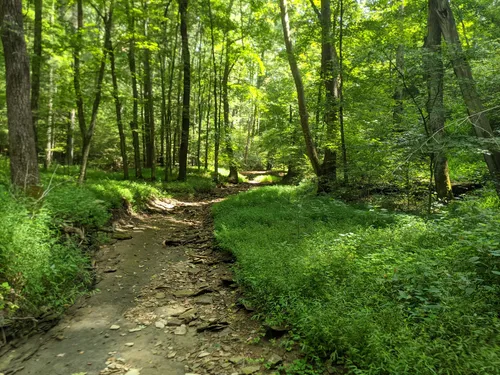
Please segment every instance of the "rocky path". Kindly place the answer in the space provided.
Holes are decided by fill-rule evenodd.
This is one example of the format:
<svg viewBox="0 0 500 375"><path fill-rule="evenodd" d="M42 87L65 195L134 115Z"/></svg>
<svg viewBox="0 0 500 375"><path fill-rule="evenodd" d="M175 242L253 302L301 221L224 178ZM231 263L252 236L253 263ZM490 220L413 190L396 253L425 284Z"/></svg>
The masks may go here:
<svg viewBox="0 0 500 375"><path fill-rule="evenodd" d="M213 232L210 205L234 191L219 189L217 193L205 199L190 202L172 201L155 202L150 213L115 223L115 228L121 239L114 244L103 247L97 255L98 282L96 290L73 307L58 325L42 336L32 338L28 343L8 353L0 361L0 375L80 375L113 374L142 375L235 374L260 374L277 372L281 365L293 359L294 354L285 350L279 339L264 339L265 330L239 302L241 293L233 282L231 270L231 257L213 249Z"/></svg>

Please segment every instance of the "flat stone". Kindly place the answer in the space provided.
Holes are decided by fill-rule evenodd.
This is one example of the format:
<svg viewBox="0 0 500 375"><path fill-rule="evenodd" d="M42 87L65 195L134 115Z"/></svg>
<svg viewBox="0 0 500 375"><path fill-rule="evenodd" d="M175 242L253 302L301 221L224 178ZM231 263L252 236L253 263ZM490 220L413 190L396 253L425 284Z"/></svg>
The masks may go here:
<svg viewBox="0 0 500 375"><path fill-rule="evenodd" d="M273 354L267 361L268 364L273 368L277 366L283 362L283 358L280 356L276 354Z"/></svg>
<svg viewBox="0 0 500 375"><path fill-rule="evenodd" d="M176 328L174 332L175 335L185 335L187 333L187 329L186 325L182 324L182 325Z"/></svg>
<svg viewBox="0 0 500 375"><path fill-rule="evenodd" d="M120 326L118 325L113 325L108 329L113 330L119 330L120 328Z"/></svg>
<svg viewBox="0 0 500 375"><path fill-rule="evenodd" d="M166 294L162 292L158 292L160 293L156 293L155 296L156 299L164 299L166 296Z"/></svg>
<svg viewBox="0 0 500 375"><path fill-rule="evenodd" d="M175 352L170 352L167 354L167 358L170 359L171 359L175 357L177 353Z"/></svg>
<svg viewBox="0 0 500 375"><path fill-rule="evenodd" d="M260 370L260 366L256 365L254 366L249 366L241 368L241 371L243 375L250 375L255 373L259 371Z"/></svg>
<svg viewBox="0 0 500 375"><path fill-rule="evenodd" d="M162 315L175 317L178 316L188 310L190 309L188 308L176 305L169 305L171 306L167 306L161 307L156 310L156 314L158 315Z"/></svg>
<svg viewBox="0 0 500 375"><path fill-rule="evenodd" d="M183 324L183 321L177 318L173 317L168 319L167 320L167 326L179 326Z"/></svg>
<svg viewBox="0 0 500 375"><path fill-rule="evenodd" d="M130 329L129 328L129 333L133 333L138 332L144 329L146 327L142 326L138 326L138 327Z"/></svg>
<svg viewBox="0 0 500 375"><path fill-rule="evenodd" d="M229 361L230 362L234 364L240 364L244 362L245 361L245 357L239 356L234 356L236 357L232 357L228 359Z"/></svg>
<svg viewBox="0 0 500 375"><path fill-rule="evenodd" d="M198 312L199 311L195 308L192 308L179 315L179 319L189 322L195 319Z"/></svg>
<svg viewBox="0 0 500 375"><path fill-rule="evenodd" d="M118 240L124 240L131 239L132 237L132 235L128 233L124 232L115 232L114 234L113 232L112 238Z"/></svg>
<svg viewBox="0 0 500 375"><path fill-rule="evenodd" d="M198 358L201 358L206 357L210 355L210 353L206 351L203 351L198 354Z"/></svg>
<svg viewBox="0 0 500 375"><path fill-rule="evenodd" d="M159 329L161 329L165 328L165 324L166 325L164 321L162 320L158 320L160 321L155 322L155 327Z"/></svg>
<svg viewBox="0 0 500 375"><path fill-rule="evenodd" d="M195 290L185 289L183 290L174 291L173 294L176 297L181 298L190 297L196 294Z"/></svg>
<svg viewBox="0 0 500 375"><path fill-rule="evenodd" d="M134 346L134 343L133 342L129 342L124 344L126 345L124 346L130 347Z"/></svg>
<svg viewBox="0 0 500 375"><path fill-rule="evenodd" d="M131 369L124 375L140 375L140 371L137 369Z"/></svg>
<svg viewBox="0 0 500 375"><path fill-rule="evenodd" d="M208 305L213 304L213 297L209 295L203 295L195 298L195 303L203 305Z"/></svg>

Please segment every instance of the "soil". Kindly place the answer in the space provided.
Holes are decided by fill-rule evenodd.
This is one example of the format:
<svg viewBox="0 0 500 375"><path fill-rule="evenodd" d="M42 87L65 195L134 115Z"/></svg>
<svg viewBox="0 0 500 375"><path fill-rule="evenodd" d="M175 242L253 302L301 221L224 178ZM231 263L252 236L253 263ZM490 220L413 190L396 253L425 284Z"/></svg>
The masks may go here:
<svg viewBox="0 0 500 375"><path fill-rule="evenodd" d="M0 360L0 374L11 375L90 375L103 374L154 375L214 374L261 374L277 372L279 368L297 358L297 353L285 350L286 336L268 340L262 323L252 318L254 313L240 304L242 293L232 279L232 256L216 249L214 245L212 220L210 208L212 204L249 186L219 188L210 195L189 200L164 200L151 203L149 212L122 219L114 223L116 242L102 247L96 256L97 278L96 289L73 306L58 324L47 332L31 338L24 344L6 353Z"/></svg>

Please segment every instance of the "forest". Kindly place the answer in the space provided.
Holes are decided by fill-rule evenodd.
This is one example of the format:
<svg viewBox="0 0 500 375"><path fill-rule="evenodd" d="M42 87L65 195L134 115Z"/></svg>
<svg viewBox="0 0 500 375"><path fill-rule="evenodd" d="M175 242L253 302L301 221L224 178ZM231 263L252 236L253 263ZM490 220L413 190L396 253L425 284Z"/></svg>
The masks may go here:
<svg viewBox="0 0 500 375"><path fill-rule="evenodd" d="M0 281L0 375L57 374L368 374L500 374L500 137L500 2L493 0L0 0Z"/></svg>

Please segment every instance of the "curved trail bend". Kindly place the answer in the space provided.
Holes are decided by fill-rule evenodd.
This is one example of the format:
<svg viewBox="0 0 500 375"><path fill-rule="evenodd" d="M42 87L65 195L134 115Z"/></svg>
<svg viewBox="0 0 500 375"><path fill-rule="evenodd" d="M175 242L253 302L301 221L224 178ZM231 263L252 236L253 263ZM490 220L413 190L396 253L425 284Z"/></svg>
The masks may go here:
<svg viewBox="0 0 500 375"><path fill-rule="evenodd" d="M292 360L293 353L287 353L277 340L261 340L263 329L258 321L251 319L251 314L238 304L239 292L232 280L229 255L213 250L213 228L210 208L213 203L241 189L234 187L219 190L207 198L194 201L166 201L156 202L149 213L116 222L116 230L130 234L132 238L104 246L97 254L97 290L79 301L54 328L43 335L33 337L25 344L0 358L0 373L7 375L103 375L108 374L149 375L220 374L247 374L270 373L284 361Z"/></svg>

